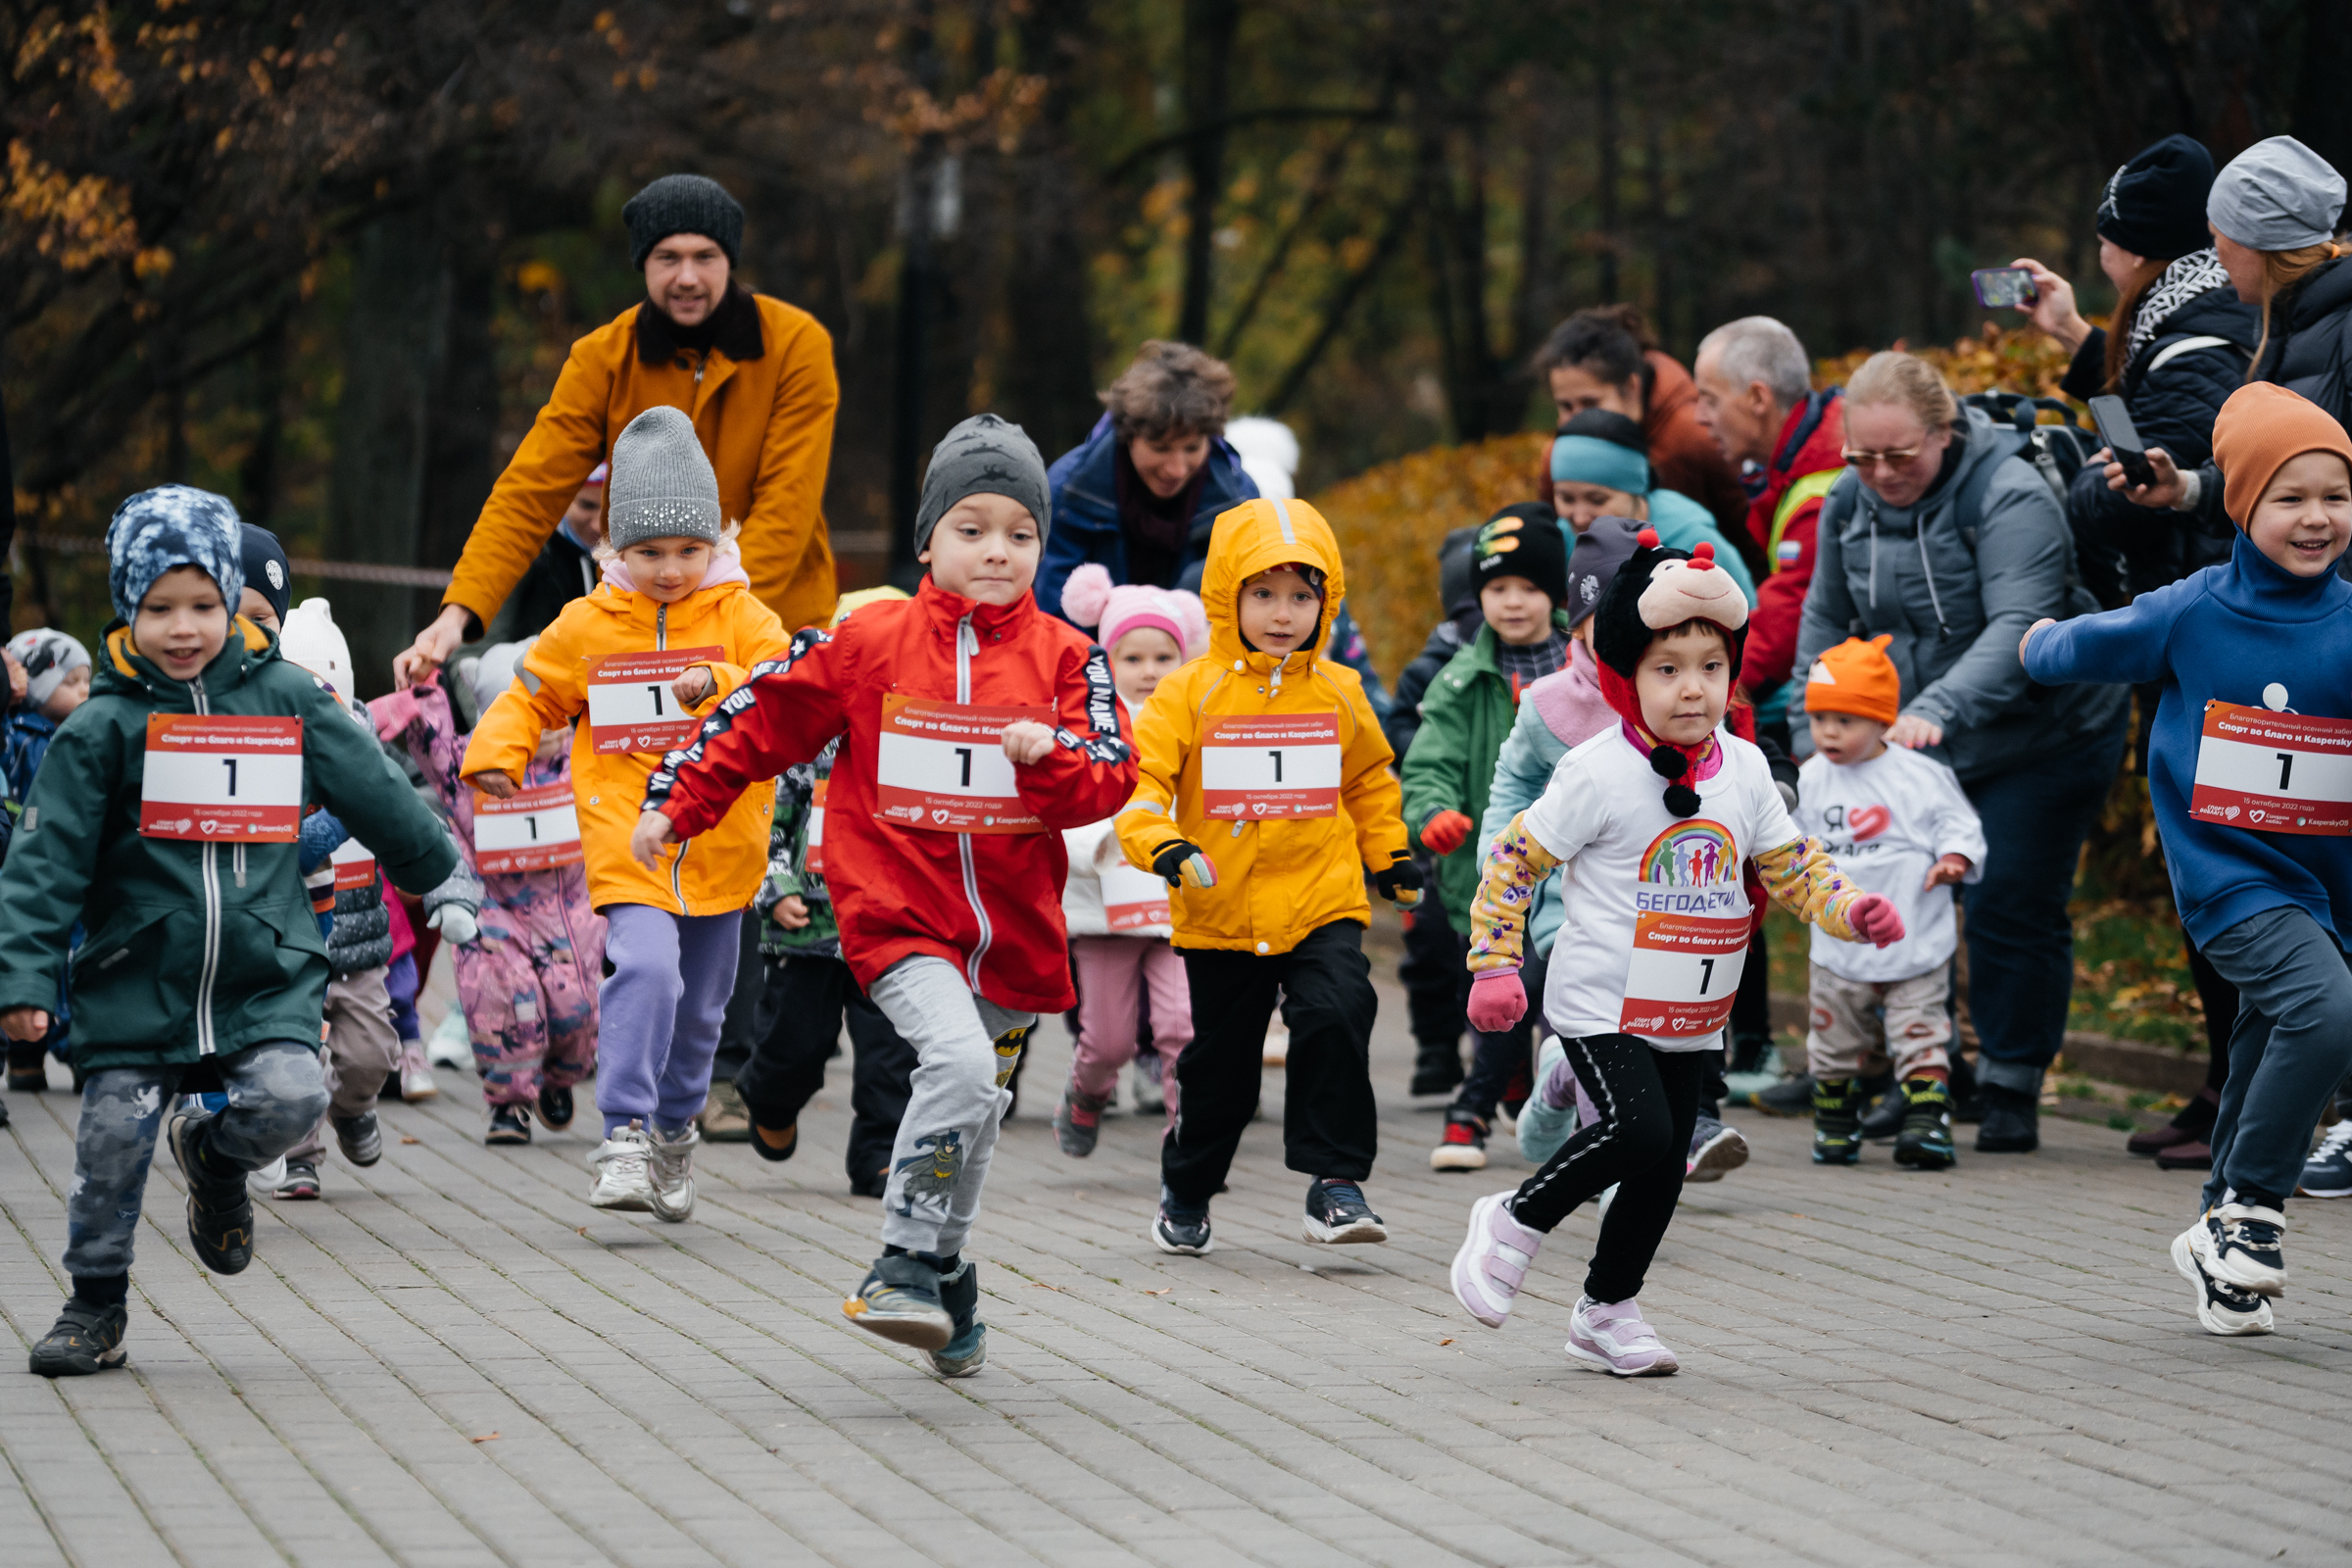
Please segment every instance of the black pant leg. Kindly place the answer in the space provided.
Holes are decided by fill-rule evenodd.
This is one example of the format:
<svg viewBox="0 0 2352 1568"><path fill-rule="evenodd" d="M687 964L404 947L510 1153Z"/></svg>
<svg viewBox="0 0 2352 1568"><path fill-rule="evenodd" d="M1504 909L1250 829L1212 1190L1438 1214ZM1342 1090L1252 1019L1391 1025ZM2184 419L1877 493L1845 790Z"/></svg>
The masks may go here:
<svg viewBox="0 0 2352 1568"><path fill-rule="evenodd" d="M1650 1064L1665 1115L1667 1136L1662 1149L1650 1147L1651 1160L1624 1175L1602 1225L1585 1286L1585 1295L1599 1302L1623 1301L1639 1295L1647 1270L1673 1217L1686 1177L1689 1147L1695 1120L1697 1102L1714 1052L1675 1053L1649 1051Z"/></svg>
<svg viewBox="0 0 2352 1568"><path fill-rule="evenodd" d="M2241 1002L2236 987L2224 977L2184 930L2182 938L2192 978L2204 1008L2209 1047L2209 1066L2206 1086L2218 1096L2228 1077L2229 1045Z"/></svg>
<svg viewBox="0 0 2352 1568"><path fill-rule="evenodd" d="M748 907L742 913L735 983L722 1021L720 1037L713 1059L712 1076L714 1082L738 1078L769 1021L765 1004L767 997L766 968L758 950L761 917Z"/></svg>
<svg viewBox="0 0 2352 1568"><path fill-rule="evenodd" d="M1162 1180L1175 1200L1188 1206L1204 1206L1224 1183L1243 1132L1256 1111L1262 1075L1265 1034L1285 973L1282 960L1229 950L1180 950L1186 965L1195 1033L1177 1058L1178 1116L1163 1140Z"/></svg>
<svg viewBox="0 0 2352 1568"><path fill-rule="evenodd" d="M1286 1065L1285 1149L1288 1168L1313 1177L1363 1180L1369 1176L1377 1153L1377 1106L1369 1080L1368 1048L1378 1004L1361 946L1365 927L1352 920L1338 920L1315 929L1285 957L1282 1008L1292 1041Z"/></svg>
<svg viewBox="0 0 2352 1568"><path fill-rule="evenodd" d="M839 1041L845 998L857 991L854 977L844 960L816 956L787 956L775 989L773 1016L735 1081L755 1124L777 1130L794 1123L807 1103L821 1089L826 1065Z"/></svg>
<svg viewBox="0 0 2352 1568"><path fill-rule="evenodd" d="M1397 975L1407 994L1409 1022L1413 1037L1420 1045L1458 1049L1465 1022L1460 943L1432 892L1411 912L1404 933L1405 956Z"/></svg>
<svg viewBox="0 0 2352 1568"><path fill-rule="evenodd" d="M1474 1031L1473 1064L1451 1108L1466 1111L1491 1122L1516 1072L1526 1068L1532 1076L1534 1031L1539 1021L1545 983L1546 960L1531 956L1524 959L1520 977L1531 1004L1526 1014L1508 1030L1493 1033Z"/></svg>
<svg viewBox="0 0 2352 1568"><path fill-rule="evenodd" d="M896 1136L910 1097L911 1075L916 1065L916 1054L877 1005L856 985L853 975L843 1001L853 1048L853 1122L845 1155L845 1168L853 1180L887 1171Z"/></svg>
<svg viewBox="0 0 2352 1568"><path fill-rule="evenodd" d="M1770 951L1763 931L1760 927L1751 939L1730 1019L1729 1043L1741 1071L1756 1070L1772 1041L1770 1006Z"/></svg>
<svg viewBox="0 0 2352 1568"><path fill-rule="evenodd" d="M1563 1039L1568 1060L1595 1109L1596 1120L1579 1128L1545 1164L1523 1184L1511 1204L1515 1217L1535 1230L1548 1233L1576 1207L1636 1173L1657 1165L1665 1153L1688 1154L1689 1123L1679 1145L1673 1142L1673 1118L1656 1059L1662 1055L1634 1035L1611 1034ZM1627 1195L1622 1186L1611 1216Z"/></svg>

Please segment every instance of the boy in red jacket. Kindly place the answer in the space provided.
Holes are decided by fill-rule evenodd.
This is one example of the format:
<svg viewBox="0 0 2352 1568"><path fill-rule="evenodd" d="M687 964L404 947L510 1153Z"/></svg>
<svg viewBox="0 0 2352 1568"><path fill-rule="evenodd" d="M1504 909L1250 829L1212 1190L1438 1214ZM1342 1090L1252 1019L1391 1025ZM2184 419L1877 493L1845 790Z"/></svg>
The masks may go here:
<svg viewBox="0 0 2352 1568"><path fill-rule="evenodd" d="M913 600L868 605L833 633L803 631L785 662L763 663L652 777L633 845L641 859L716 822L739 793L841 740L827 794L826 855L844 959L918 1058L884 1196L883 1253L843 1308L855 1324L925 1351L945 1377L975 1373L986 1356L972 1264L960 1258L1009 1095L1004 1088L1036 1015L1073 1006L1060 896L1067 861L1060 831L1106 818L1126 803L1137 777L1104 653L1080 632L1039 610L1031 592L1051 508L1045 464L1020 428L984 414L957 424L933 453L914 528L919 560L931 568Z"/></svg>

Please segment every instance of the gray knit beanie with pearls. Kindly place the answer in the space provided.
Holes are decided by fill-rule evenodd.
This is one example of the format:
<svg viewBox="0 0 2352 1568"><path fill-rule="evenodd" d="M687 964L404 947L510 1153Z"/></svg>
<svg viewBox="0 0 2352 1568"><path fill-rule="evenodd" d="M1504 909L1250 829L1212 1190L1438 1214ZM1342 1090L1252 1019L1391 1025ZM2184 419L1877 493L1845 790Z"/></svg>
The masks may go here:
<svg viewBox="0 0 2352 1568"><path fill-rule="evenodd" d="M634 417L613 442L607 490L607 536L614 551L653 538L692 537L717 544L725 526L715 474L687 415L674 407L657 405Z"/></svg>

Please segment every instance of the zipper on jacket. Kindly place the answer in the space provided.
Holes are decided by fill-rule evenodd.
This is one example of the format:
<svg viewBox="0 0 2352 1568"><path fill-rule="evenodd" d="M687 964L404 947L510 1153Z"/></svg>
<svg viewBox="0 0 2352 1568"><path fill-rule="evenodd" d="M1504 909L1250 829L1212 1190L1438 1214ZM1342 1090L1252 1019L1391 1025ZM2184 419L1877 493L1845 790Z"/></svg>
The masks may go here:
<svg viewBox="0 0 2352 1568"><path fill-rule="evenodd" d="M978 937L966 966L968 987L977 994L981 988L981 965L993 943L993 929L980 895L971 834L957 834L959 860L966 898L977 922ZM971 658L980 647L969 613L958 621L956 638L957 704L971 704Z"/></svg>
<svg viewBox="0 0 2352 1568"><path fill-rule="evenodd" d="M242 890L247 884L246 859L246 845L240 841L234 847L232 854L232 861L235 885Z"/></svg>
<svg viewBox="0 0 2352 1568"><path fill-rule="evenodd" d="M672 895L678 899L680 916L688 915L688 907L682 892L682 863L688 847L686 842L680 842L671 865ZM657 604L657 651L666 650L666 604ZM699 368L696 379L700 380Z"/></svg>
<svg viewBox="0 0 2352 1568"><path fill-rule="evenodd" d="M657 651L665 650L666 604L657 604Z"/></svg>
<svg viewBox="0 0 2352 1568"><path fill-rule="evenodd" d="M204 902L204 937L196 1003L196 1023L200 1057L216 1054L217 1043L213 1012L213 997L218 971L221 933L222 914L218 862L218 844L208 840L200 850L200 877ZM201 674L189 682L195 710L199 715L211 712ZM240 869L242 850L239 846Z"/></svg>

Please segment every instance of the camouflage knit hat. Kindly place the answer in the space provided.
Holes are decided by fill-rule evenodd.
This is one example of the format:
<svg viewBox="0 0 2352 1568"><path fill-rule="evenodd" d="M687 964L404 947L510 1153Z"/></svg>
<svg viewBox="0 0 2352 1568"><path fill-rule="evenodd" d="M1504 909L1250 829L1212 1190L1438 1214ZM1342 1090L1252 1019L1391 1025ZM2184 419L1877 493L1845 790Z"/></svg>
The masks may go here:
<svg viewBox="0 0 2352 1568"><path fill-rule="evenodd" d="M166 485L135 494L121 504L107 531L110 594L116 613L127 622L133 619L141 602L159 578L178 566L193 565L212 575L233 617L245 584L241 561L241 521L233 505L224 497L184 485Z"/></svg>

